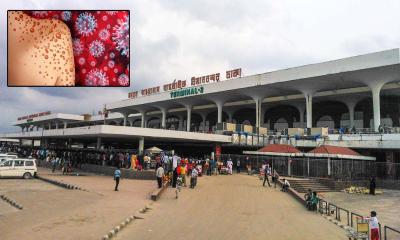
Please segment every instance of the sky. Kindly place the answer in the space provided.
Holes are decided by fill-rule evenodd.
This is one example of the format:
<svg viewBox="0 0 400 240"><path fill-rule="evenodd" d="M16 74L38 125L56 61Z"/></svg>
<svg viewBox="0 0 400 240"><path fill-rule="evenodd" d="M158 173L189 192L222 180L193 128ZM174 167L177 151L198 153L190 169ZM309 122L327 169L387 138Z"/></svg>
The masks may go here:
<svg viewBox="0 0 400 240"><path fill-rule="evenodd" d="M160 0L68 0L3 0L0 9L0 132L11 132L19 130L11 125L18 117L33 113L48 111L79 114L98 112L107 103L126 99L128 92L171 82L175 79L189 80L193 76L200 76L241 67L245 76L281 69L326 61L400 47L400 23L399 19L400 1L396 0L279 0L250 0L246 1L232 0L199 0L195 1L179 0L172 1ZM7 88L7 9L19 10L80 9L131 10L131 64L131 87L127 88Z"/></svg>

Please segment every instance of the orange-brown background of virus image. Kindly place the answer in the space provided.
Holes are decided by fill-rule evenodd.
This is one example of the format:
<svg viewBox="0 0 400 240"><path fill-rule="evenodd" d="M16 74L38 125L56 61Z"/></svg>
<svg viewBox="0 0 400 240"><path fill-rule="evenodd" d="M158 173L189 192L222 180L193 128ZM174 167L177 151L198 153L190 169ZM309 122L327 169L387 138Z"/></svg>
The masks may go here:
<svg viewBox="0 0 400 240"><path fill-rule="evenodd" d="M8 11L8 86L73 86L75 83L74 62L70 30L63 22L54 19L38 20L31 17L21 11Z"/></svg>
<svg viewBox="0 0 400 240"><path fill-rule="evenodd" d="M14 18L9 16L8 37L9 56L8 81L8 86L130 86L129 67L129 50L130 46L129 35L129 11L121 10L116 11L76 10L71 11L67 10L31 11L9 11L9 14L17 14ZM35 46L41 51L31 55L39 59L35 59L36 65L46 65L45 78L25 74L30 71L43 73L39 67L29 63L33 61L23 61L21 52L31 52ZM15 46L12 40L16 37L11 26L19 19L22 31L16 38L24 39L20 44L25 46ZM75 76L67 79L59 75L64 66L71 71L71 65ZM19 65L23 62L24 71L20 72L18 67L11 67L11 62ZM53 45L50 41L66 41L69 37L70 43L57 44ZM38 26L42 28L48 27L49 31L35 31ZM65 63L60 66L55 66L56 72L48 71L54 69L53 63ZM55 52L57 56L47 55L50 51ZM72 58L75 60L68 63L63 60ZM57 55L57 51L62 53L60 60ZM38 36L31 36L37 32ZM22 14L22 20L18 16ZM53 61L49 63L51 56ZM32 28L33 32L29 34Z"/></svg>

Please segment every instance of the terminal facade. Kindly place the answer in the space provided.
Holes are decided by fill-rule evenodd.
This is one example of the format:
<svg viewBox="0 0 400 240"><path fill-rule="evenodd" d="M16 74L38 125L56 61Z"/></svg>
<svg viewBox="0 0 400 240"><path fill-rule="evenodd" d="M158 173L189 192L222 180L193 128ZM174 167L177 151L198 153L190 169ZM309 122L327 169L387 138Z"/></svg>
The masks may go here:
<svg viewBox="0 0 400 240"><path fill-rule="evenodd" d="M248 76L241 76L241 68L218 74L218 81L215 74L178 81L162 86L158 86L129 94L127 99L106 104L100 115L80 115L45 112L46 114L22 117L13 124L22 128L20 132L0 135L4 138L45 140L53 139L91 142L98 148L107 143L127 140L139 142L139 152L147 138L150 143L160 142L173 146L178 146L189 142L203 146L214 146L220 144L233 151L239 152L248 147L256 148L273 142L286 143L305 149L317 146L321 143L347 147L377 156L377 161L387 161L400 162L399 146L400 140L400 52L398 48L390 50L331 61ZM286 135L285 128L310 128L328 127L330 133L323 138L292 138ZM252 126L252 130L245 135L253 135L253 139L257 138L256 144L235 145L231 140L233 134L241 134L244 128L236 128L231 131L225 131L223 123L232 123L237 125ZM151 133L145 130L141 136L136 129L152 129ZM259 135L264 135L262 140Z"/></svg>

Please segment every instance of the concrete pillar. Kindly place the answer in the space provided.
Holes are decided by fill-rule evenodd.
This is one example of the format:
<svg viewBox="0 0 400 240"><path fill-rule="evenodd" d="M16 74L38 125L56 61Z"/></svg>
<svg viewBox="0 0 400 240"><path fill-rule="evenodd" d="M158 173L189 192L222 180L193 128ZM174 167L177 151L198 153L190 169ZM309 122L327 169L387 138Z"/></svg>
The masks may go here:
<svg viewBox="0 0 400 240"><path fill-rule="evenodd" d="M48 128L50 131L51 127L51 123L48 123Z"/></svg>
<svg viewBox="0 0 400 240"><path fill-rule="evenodd" d="M122 113L123 115L123 126L127 126L128 115L130 114L127 113Z"/></svg>
<svg viewBox="0 0 400 240"><path fill-rule="evenodd" d="M162 115L161 128L164 129L166 128L166 123L167 109L161 109Z"/></svg>
<svg viewBox="0 0 400 240"><path fill-rule="evenodd" d="M183 126L184 118L181 114L179 117L178 130L183 130Z"/></svg>
<svg viewBox="0 0 400 240"><path fill-rule="evenodd" d="M231 111L229 112L228 113L228 122L232 123L233 121L233 112Z"/></svg>
<svg viewBox="0 0 400 240"><path fill-rule="evenodd" d="M331 158L328 157L327 159L327 163L328 175L330 178L331 174Z"/></svg>
<svg viewBox="0 0 400 240"><path fill-rule="evenodd" d="M375 84L371 84L370 87L372 92L373 108L374 126L374 130L377 132L379 129L381 117L380 114L380 93L382 86L383 88L384 83L373 83Z"/></svg>
<svg viewBox="0 0 400 240"><path fill-rule="evenodd" d="M147 124L146 123L146 112L142 111L141 114L142 115L141 118L141 128L145 128Z"/></svg>
<svg viewBox="0 0 400 240"><path fill-rule="evenodd" d="M133 125L133 120L129 120L129 124L131 128Z"/></svg>
<svg viewBox="0 0 400 240"><path fill-rule="evenodd" d="M261 115L262 109L261 111L262 102L263 98L259 97L255 98L253 98L255 102L256 106L256 127L260 127L261 125Z"/></svg>
<svg viewBox="0 0 400 240"><path fill-rule="evenodd" d="M138 154L141 155L143 154L144 150L144 137L140 137L139 140Z"/></svg>
<svg viewBox="0 0 400 240"><path fill-rule="evenodd" d="M187 112L187 122L186 131L190 132L191 122L191 116L192 106L186 106Z"/></svg>
<svg viewBox="0 0 400 240"><path fill-rule="evenodd" d="M68 122L66 121L63 122L64 128L65 129L66 129L68 125Z"/></svg>
<svg viewBox="0 0 400 240"><path fill-rule="evenodd" d="M225 104L221 101L217 101L216 103L217 107L217 111L218 115L217 123L221 123L222 121L223 105Z"/></svg>
<svg viewBox="0 0 400 240"><path fill-rule="evenodd" d="M307 175L310 176L310 159L308 156L307 161Z"/></svg>
<svg viewBox="0 0 400 240"><path fill-rule="evenodd" d="M304 123L304 114L305 108L304 107L302 108L298 108L299 111L300 121L301 126L304 127L305 126Z"/></svg>
<svg viewBox="0 0 400 240"><path fill-rule="evenodd" d="M55 124L55 128L58 129L58 125L59 125L57 121Z"/></svg>
<svg viewBox="0 0 400 240"><path fill-rule="evenodd" d="M265 124L264 119L265 121L265 115L268 109L266 108L268 107L265 107L261 109L260 121L260 125L264 125Z"/></svg>
<svg viewBox="0 0 400 240"><path fill-rule="evenodd" d="M101 147L101 137L97 137L97 140L96 149L100 149Z"/></svg>
<svg viewBox="0 0 400 240"><path fill-rule="evenodd" d="M288 161L288 176L291 176L291 159L289 156Z"/></svg>
<svg viewBox="0 0 400 240"><path fill-rule="evenodd" d="M306 103L306 120L307 122L306 127L308 128L312 128L312 94L310 93L305 93Z"/></svg>
<svg viewBox="0 0 400 240"><path fill-rule="evenodd" d="M203 132L205 132L206 121L207 113L202 113L200 114L202 118Z"/></svg>
<svg viewBox="0 0 400 240"><path fill-rule="evenodd" d="M394 164L395 159L394 158L394 152L392 151L385 151L386 161L386 173L387 175L392 177L396 176L396 168Z"/></svg>
<svg viewBox="0 0 400 240"><path fill-rule="evenodd" d="M347 104L349 111L350 129L351 128L354 126L354 117L355 105L354 103L350 103L348 104Z"/></svg>

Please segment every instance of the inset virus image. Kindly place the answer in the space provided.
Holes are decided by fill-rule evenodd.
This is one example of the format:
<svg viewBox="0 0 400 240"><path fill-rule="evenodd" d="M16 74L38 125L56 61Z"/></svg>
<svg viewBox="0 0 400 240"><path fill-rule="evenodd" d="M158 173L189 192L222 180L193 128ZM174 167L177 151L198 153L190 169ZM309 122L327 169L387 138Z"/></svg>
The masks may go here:
<svg viewBox="0 0 400 240"><path fill-rule="evenodd" d="M89 51L91 55L97 58L103 55L103 54L105 50L104 44L100 41L98 40L96 40L91 43L90 43L89 47Z"/></svg>
<svg viewBox="0 0 400 240"><path fill-rule="evenodd" d="M110 11L98 10L65 10L33 11L22 11L26 14L33 18L66 29L70 29L64 33L70 35L70 47L75 69L68 72L75 72L75 86L130 86L129 64L130 58L130 15L129 11L123 10ZM48 50L43 57L53 58L55 54L62 57L66 57L66 52L58 51L58 49L46 49ZM47 33L41 31L39 26L28 26L28 33L36 34L41 33L45 38ZM59 40L62 34L55 32L55 43ZM43 69L37 69L37 72L43 72ZM39 39L41 36L35 36Z"/></svg>
<svg viewBox="0 0 400 240"><path fill-rule="evenodd" d="M85 83L87 86L107 86L109 85L109 81L107 76L105 72L99 69L95 68L96 69L92 69L86 76Z"/></svg>
<svg viewBox="0 0 400 240"><path fill-rule="evenodd" d="M97 26L97 21L94 16L90 13L86 12L82 13L81 13L77 19L75 26L76 29L80 35L87 36L92 35Z"/></svg>
<svg viewBox="0 0 400 240"><path fill-rule="evenodd" d="M124 20L118 20L118 25L114 26L113 29L114 30L112 39L115 43L117 47L116 47L121 53L121 55L125 55L125 56L129 57L129 17L127 16L126 15Z"/></svg>

